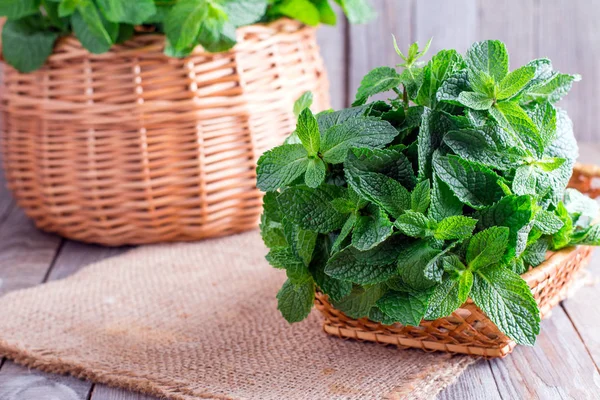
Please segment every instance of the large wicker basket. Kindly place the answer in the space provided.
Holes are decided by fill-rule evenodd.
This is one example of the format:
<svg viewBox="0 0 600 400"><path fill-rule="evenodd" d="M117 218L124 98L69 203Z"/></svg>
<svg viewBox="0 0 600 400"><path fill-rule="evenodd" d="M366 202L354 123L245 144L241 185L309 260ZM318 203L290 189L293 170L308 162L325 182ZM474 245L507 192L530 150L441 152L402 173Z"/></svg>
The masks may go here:
<svg viewBox="0 0 600 400"><path fill-rule="evenodd" d="M315 109L329 108L328 83L313 29L291 20L280 20L271 24L248 26L238 30L238 44L230 51L218 54L205 53L200 47L187 59L173 59L163 55L164 35L140 35L102 55L89 54L73 37L62 39L45 66L32 74L21 74L6 64L0 89L2 126L1 131L3 160L8 184L18 203L40 228L82 241L114 245L197 239L228 234L254 228L261 210L261 195L255 187L255 162L262 152L279 144L294 128L293 102L304 92L310 89L315 95Z"/></svg>
<svg viewBox="0 0 600 400"><path fill-rule="evenodd" d="M470 299L449 317L429 321L423 320L418 327L398 325L387 326L367 319L352 319L333 307L325 294L317 293L315 305L325 318L323 327L326 333L343 338L374 342L386 345L396 345L402 348L417 348L427 351L440 351L490 357L504 357L514 349L516 343L501 332L482 310L473 303ZM578 271L588 264L593 248L588 246L571 247L552 254L544 263L522 275L530 287L539 307L542 318L549 315L552 308L566 297L568 289ZM575 169L570 185L579 189L595 197L600 194L600 190L594 187L593 179L600 176L600 167L578 165Z"/></svg>

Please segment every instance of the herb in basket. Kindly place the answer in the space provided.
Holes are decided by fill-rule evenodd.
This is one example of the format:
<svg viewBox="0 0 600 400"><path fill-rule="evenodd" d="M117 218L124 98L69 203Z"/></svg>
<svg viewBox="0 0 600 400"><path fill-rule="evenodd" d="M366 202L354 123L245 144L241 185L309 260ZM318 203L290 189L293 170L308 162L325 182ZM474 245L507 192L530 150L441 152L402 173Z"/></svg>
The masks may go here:
<svg viewBox="0 0 600 400"><path fill-rule="evenodd" d="M285 270L288 278L278 294L278 308L289 322L304 320L312 308L316 289L328 295L334 306L352 318L366 317L384 324L419 325L422 319L431 320L448 316L470 297L506 335L521 344L533 344L541 326L538 308L528 286L519 275L545 261L547 251L579 244L600 245L600 225L590 225L599 210L595 202L573 189L566 189L578 152L571 124L566 112L555 105L580 77L553 71L550 59L538 59L509 72L509 57L503 43L494 40L475 43L464 56L453 50L442 50L423 66L418 60L425 54L414 43L406 55L399 51L401 72L389 67L376 68L363 79L352 108L312 115L305 97L300 105L297 129L285 144L265 153L258 162L258 187L266 193L261 226L262 237L270 250L266 259L275 267ZM389 91L390 100L369 102L370 96Z"/></svg>
<svg viewBox="0 0 600 400"><path fill-rule="evenodd" d="M115 44L124 42L134 34L136 25L146 25L142 31L164 33L168 40L165 52L168 56L180 57L187 56L199 43L209 52L220 52L232 48L236 42L236 28L260 22L268 22L284 17L295 19L307 25L336 24L336 16L330 0L0 0L0 16L7 17L2 33L3 58L20 72L30 72L39 69L51 53L57 38L73 33L90 52L98 54L106 52ZM334 0L343 10L351 23L363 23L374 15L366 0Z"/></svg>

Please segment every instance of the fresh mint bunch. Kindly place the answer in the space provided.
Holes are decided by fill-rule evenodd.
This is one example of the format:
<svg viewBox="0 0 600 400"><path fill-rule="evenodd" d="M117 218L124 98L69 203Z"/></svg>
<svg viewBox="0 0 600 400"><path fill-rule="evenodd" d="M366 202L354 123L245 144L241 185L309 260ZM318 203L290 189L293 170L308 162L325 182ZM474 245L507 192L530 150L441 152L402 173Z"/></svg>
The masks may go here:
<svg viewBox="0 0 600 400"><path fill-rule="evenodd" d="M336 25L336 16L330 0L0 0L0 16L9 18L2 31L3 55L5 60L21 72L31 72L41 67L52 52L57 38L73 33L87 50L97 54L105 53L115 44L121 43L133 36L136 25L146 25L143 31L164 33L168 39L165 53L170 56L181 57L188 55L198 45L202 45L207 51L218 52L230 49L236 42L236 28L260 22L267 22L283 17L295 19L305 24L314 26L321 23ZM374 15L367 0L334 0L343 10L351 23L364 23Z"/></svg>
<svg viewBox="0 0 600 400"><path fill-rule="evenodd" d="M277 296L282 314L290 323L304 319L311 310L316 289L328 295L335 306L353 318L366 317L387 324L417 325L422 321L448 316L470 297L504 333L519 343L532 345L539 331L540 315L534 299L521 274L545 261L547 251L578 244L600 245L600 226L591 224L599 209L596 202L567 187L578 152L571 123L565 111L555 105L580 77L554 72L549 60L541 58L511 72L505 45L497 40L475 43L464 56L453 50L442 50L423 66L418 59L425 53L414 43L406 54L397 51L403 62L397 68L383 67L374 69L362 81L352 108L312 114L309 95L304 95L294 108L298 116L297 129L284 144L265 153L258 162L258 187L266 192L261 227L264 242L270 249L267 259L275 267L286 271L288 279ZM369 102L370 96L389 91L390 100Z"/></svg>

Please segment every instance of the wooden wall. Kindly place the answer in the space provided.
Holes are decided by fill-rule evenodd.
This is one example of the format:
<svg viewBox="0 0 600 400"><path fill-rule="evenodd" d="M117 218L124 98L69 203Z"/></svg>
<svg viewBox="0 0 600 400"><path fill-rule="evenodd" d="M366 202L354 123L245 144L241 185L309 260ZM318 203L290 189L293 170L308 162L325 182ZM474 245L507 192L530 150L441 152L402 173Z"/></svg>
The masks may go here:
<svg viewBox="0 0 600 400"><path fill-rule="evenodd" d="M370 0L379 16L367 25L350 25L340 17L338 27L322 27L319 32L319 41L330 75L333 108L338 108L348 105L353 99L362 76L375 67L384 65L393 66L400 61L393 49L391 34L395 35L401 48L406 50L411 42L418 41L423 44L433 36L433 40L430 55L443 48L455 48L463 53L473 41L488 39L499 39L505 42L511 56L511 71L535 58L548 56L553 62L555 69L567 73L580 73L584 79L575 85L568 97L561 104L569 113L574 122L576 135L580 141L600 143L600 130L596 128L600 119L600 0Z"/></svg>

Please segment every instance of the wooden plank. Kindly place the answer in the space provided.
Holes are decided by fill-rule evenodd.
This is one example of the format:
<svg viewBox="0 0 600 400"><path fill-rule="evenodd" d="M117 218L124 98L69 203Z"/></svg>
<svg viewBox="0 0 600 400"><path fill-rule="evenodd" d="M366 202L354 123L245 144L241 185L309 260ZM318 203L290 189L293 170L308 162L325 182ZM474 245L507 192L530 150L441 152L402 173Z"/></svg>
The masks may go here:
<svg viewBox="0 0 600 400"><path fill-rule="evenodd" d="M362 78L373 68L381 66L388 66L392 67L401 62L393 47L392 34L396 36L400 48L407 49L413 40L411 32L411 15L415 4L414 0L374 0L370 2L377 12L377 18L366 25L351 25L349 30L350 51L348 63L350 67L348 96L347 103L351 104L354 99ZM376 99L385 99L386 95L379 95Z"/></svg>
<svg viewBox="0 0 600 400"><path fill-rule="evenodd" d="M429 39L433 38L432 44L427 59L440 50L445 49L455 49L463 54L476 39L477 35L477 0L429 0L427 1L417 1L414 25L415 35L413 39L424 45Z"/></svg>
<svg viewBox="0 0 600 400"><path fill-rule="evenodd" d="M489 361L482 360L471 366L459 377L455 383L448 387L438 395L437 400L454 400L458 399L465 400L501 400L500 392L497 387L497 384L493 375Z"/></svg>
<svg viewBox="0 0 600 400"><path fill-rule="evenodd" d="M537 21L536 15L537 9L535 0L521 0L517 2L513 0L478 0L477 5L478 9L477 40L497 39L503 41L506 45L510 55L510 70L515 69L538 57L536 47L537 29L536 25Z"/></svg>
<svg viewBox="0 0 600 400"><path fill-rule="evenodd" d="M513 399L553 399L557 398L574 399L590 399L597 398L600 394L600 381L596 367L564 311L559 307L555 307L551 317L543 321L541 332L537 339L536 345L532 347L520 346L508 357L491 361L492 370L497 382L502 398Z"/></svg>
<svg viewBox="0 0 600 400"><path fill-rule="evenodd" d="M348 71L347 54L347 21L343 13L338 10L337 15L337 26L331 26L324 25L319 28L317 35L318 41L328 74L330 85L331 104L332 108L337 109L346 107L346 100Z"/></svg>
<svg viewBox="0 0 600 400"><path fill-rule="evenodd" d="M155 400L156 398L142 394L131 392L126 391L121 389L112 388L104 385L97 385L94 389L91 396L90 400Z"/></svg>
<svg viewBox="0 0 600 400"><path fill-rule="evenodd" d="M597 128L597 111L600 107L600 99L597 93L600 82L600 33L597 22L600 18L600 0L573 0L569 1L545 1L539 4L539 30L537 38L540 55L545 56L553 60L554 68L566 73L578 73L582 75L583 81L575 84L572 91L562 102L562 106L567 109L574 122L575 132L578 139L583 141L598 142L600 138L600 132Z"/></svg>

